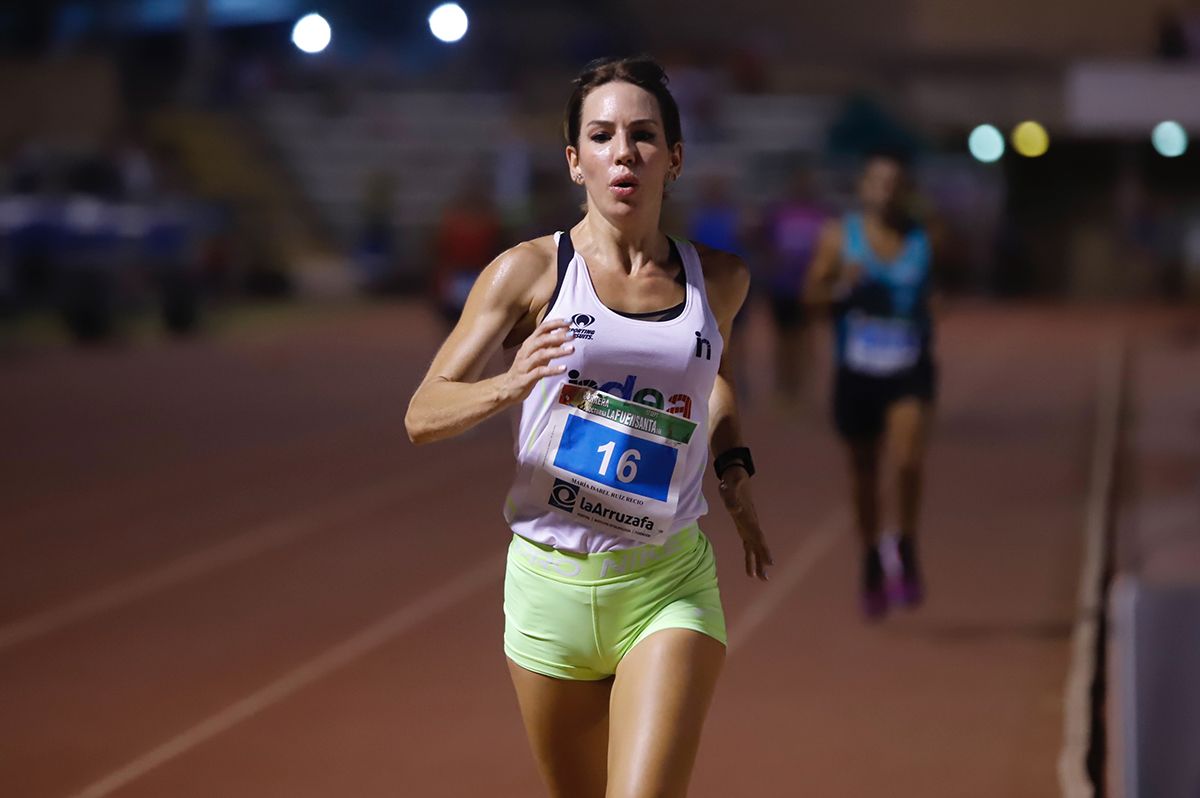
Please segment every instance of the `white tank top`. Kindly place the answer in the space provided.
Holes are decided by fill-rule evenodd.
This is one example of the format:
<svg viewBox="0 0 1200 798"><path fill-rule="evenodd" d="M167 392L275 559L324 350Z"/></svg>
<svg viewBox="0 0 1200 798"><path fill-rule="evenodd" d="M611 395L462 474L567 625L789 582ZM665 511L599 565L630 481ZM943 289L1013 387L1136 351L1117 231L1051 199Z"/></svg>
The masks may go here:
<svg viewBox="0 0 1200 798"><path fill-rule="evenodd" d="M570 318L576 351L554 362L567 366L566 373L540 380L514 416L516 475L505 505L505 517L515 533L539 543L579 553L594 553L652 543L661 545L669 535L691 525L708 511L701 489L708 456L708 405L724 344L707 300L701 264L695 248L685 240L671 240L682 261L686 280L685 305L680 315L659 322L625 317L600 302L583 258L575 252L567 232L555 236L558 247L558 283L545 318ZM505 352L510 364L516 349Z"/></svg>

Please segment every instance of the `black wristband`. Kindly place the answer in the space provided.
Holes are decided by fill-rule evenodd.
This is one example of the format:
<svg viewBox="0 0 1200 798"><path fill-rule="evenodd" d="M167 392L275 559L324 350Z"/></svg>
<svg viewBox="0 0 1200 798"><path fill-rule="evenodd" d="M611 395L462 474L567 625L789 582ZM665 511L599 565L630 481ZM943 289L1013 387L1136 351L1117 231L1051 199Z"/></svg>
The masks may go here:
<svg viewBox="0 0 1200 798"><path fill-rule="evenodd" d="M725 470L735 465L741 465L747 472L748 476L754 476L755 468L749 448L745 447L733 447L718 455L714 461L714 469L718 478L721 479Z"/></svg>

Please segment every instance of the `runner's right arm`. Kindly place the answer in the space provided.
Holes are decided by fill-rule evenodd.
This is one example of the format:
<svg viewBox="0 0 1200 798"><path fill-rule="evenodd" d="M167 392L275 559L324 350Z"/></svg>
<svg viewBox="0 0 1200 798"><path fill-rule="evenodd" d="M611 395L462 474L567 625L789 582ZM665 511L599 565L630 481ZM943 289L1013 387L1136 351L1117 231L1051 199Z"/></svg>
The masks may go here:
<svg viewBox="0 0 1200 798"><path fill-rule="evenodd" d="M553 248L548 249L545 239L518 245L499 256L481 274L470 293L461 318L435 356L426 375L412 397L404 422L410 441L420 444L453 437L525 398L539 379L562 372L566 367L553 363L554 359L572 352L567 320L548 320L538 325L521 344L508 371L482 380L483 369L515 327L534 317L547 299L546 280L555 280Z"/></svg>
<svg viewBox="0 0 1200 798"><path fill-rule="evenodd" d="M841 223L836 220L830 220L823 224L814 256L806 277L803 300L808 304L822 308L832 303L835 298L835 290L842 272L841 252L842 238Z"/></svg>

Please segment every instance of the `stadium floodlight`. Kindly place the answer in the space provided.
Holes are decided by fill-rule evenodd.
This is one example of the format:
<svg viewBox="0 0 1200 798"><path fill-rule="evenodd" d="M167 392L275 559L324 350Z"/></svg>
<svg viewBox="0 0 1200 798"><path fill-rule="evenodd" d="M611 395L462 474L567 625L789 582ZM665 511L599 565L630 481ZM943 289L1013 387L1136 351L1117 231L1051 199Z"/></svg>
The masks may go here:
<svg viewBox="0 0 1200 798"><path fill-rule="evenodd" d="M429 27L433 35L442 42L451 43L459 42L465 35L469 25L468 16L461 6L455 3L446 3L440 5L431 12L428 18Z"/></svg>
<svg viewBox="0 0 1200 798"><path fill-rule="evenodd" d="M1024 157L1034 158L1041 156L1048 150L1050 141L1047 131L1041 124L1035 121L1024 121L1017 125L1012 132L1012 142L1015 150Z"/></svg>
<svg viewBox="0 0 1200 798"><path fill-rule="evenodd" d="M310 13L299 19L295 24L292 31L292 42L299 49L306 53L313 54L319 53L326 49L331 40L331 28L328 22L320 15L316 13Z"/></svg>
<svg viewBox="0 0 1200 798"><path fill-rule="evenodd" d="M979 161L985 163L992 163L1000 159L1005 151L1004 137L996 127L990 124L981 124L972 130L968 138L968 147L972 156Z"/></svg>
<svg viewBox="0 0 1200 798"><path fill-rule="evenodd" d="M1181 156L1188 150L1188 136L1186 131L1178 122L1171 120L1160 122L1153 130L1151 140L1154 148L1162 157L1173 158Z"/></svg>

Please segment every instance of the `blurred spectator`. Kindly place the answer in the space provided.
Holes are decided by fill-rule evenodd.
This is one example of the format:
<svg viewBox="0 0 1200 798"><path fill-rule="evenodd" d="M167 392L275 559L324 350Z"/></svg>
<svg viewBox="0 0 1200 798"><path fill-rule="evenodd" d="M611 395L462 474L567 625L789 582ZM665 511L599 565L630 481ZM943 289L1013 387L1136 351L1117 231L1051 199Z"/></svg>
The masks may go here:
<svg viewBox="0 0 1200 798"><path fill-rule="evenodd" d="M1189 8L1183 12L1181 19L1182 29L1186 52L1186 56L1194 60L1200 58L1200 0L1191 0Z"/></svg>
<svg viewBox="0 0 1200 798"><path fill-rule="evenodd" d="M529 239L555 231L564 230L571 226L578 209L578 203L571 191L571 184L564 169L556 166L552 169L535 169L532 173L528 204L520 215L513 235L519 239Z"/></svg>
<svg viewBox="0 0 1200 798"><path fill-rule="evenodd" d="M79 152L47 146L35 139L23 143L12 156L4 192L0 194L0 290L5 308L16 312L55 309L74 336L83 341L104 339L118 330L123 315L157 305L166 328L176 333L192 330L198 320L200 286L193 243L199 229L193 201L181 192L169 192L158 176L164 173L148 150L135 136L126 136L105 146Z"/></svg>
<svg viewBox="0 0 1200 798"><path fill-rule="evenodd" d="M505 132L502 146L498 148L494 164L494 197L507 227L511 228L519 226L530 205L533 186L533 166L528 134L514 122L510 122Z"/></svg>
<svg viewBox="0 0 1200 798"><path fill-rule="evenodd" d="M890 107L886 107L877 100L864 94L854 94L847 98L842 108L829 129L829 149L832 154L857 157L874 151L887 150L915 154L922 149L921 142L915 132L896 115Z"/></svg>
<svg viewBox="0 0 1200 798"><path fill-rule="evenodd" d="M50 249L51 229L43 195L51 189L53 181L53 160L48 148L36 141L26 139L14 146L7 170L5 190L0 206L0 238L6 297L3 304L18 311L30 305L43 303L49 298L52 289L53 273Z"/></svg>
<svg viewBox="0 0 1200 798"><path fill-rule="evenodd" d="M736 48L730 57L728 67L733 89L738 92L748 94L758 94L767 91L770 84L769 77L770 71L763 54L765 43L760 43L760 47L741 46Z"/></svg>
<svg viewBox="0 0 1200 798"><path fill-rule="evenodd" d="M482 270L501 250L503 232L499 216L487 188L488 182L476 174L468 179L457 198L446 207L439 222L434 241L433 295L436 306L448 325L456 323L476 278Z"/></svg>
<svg viewBox="0 0 1200 798"><path fill-rule="evenodd" d="M1186 58L1188 54L1188 44L1181 16L1176 9L1163 7L1159 12L1157 27L1156 55L1160 58L1166 60L1180 60Z"/></svg>
<svg viewBox="0 0 1200 798"><path fill-rule="evenodd" d="M389 291L396 287L398 248L393 220L396 180L392 172L380 170L372 173L368 178L362 212L362 224L353 259L358 283L363 290L372 293Z"/></svg>
<svg viewBox="0 0 1200 798"><path fill-rule="evenodd" d="M1185 297L1193 301L1200 300L1200 204L1194 203L1185 208L1182 214L1180 236L1181 261L1177 292L1172 298L1176 299Z"/></svg>
<svg viewBox="0 0 1200 798"><path fill-rule="evenodd" d="M743 232L744 228L741 208L732 198L727 178L716 175L707 177L702 185L699 200L691 215L688 238L711 247L739 254L744 254Z"/></svg>
<svg viewBox="0 0 1200 798"><path fill-rule="evenodd" d="M69 192L115 201L122 196L124 187L123 178L118 164L110 152L96 150L89 153L77 161L70 167L67 182Z"/></svg>
<svg viewBox="0 0 1200 798"><path fill-rule="evenodd" d="M114 148L114 160L120 178L122 196L127 200L144 202L152 200L158 189L156 170L151 156L139 137L129 133Z"/></svg>
<svg viewBox="0 0 1200 798"><path fill-rule="evenodd" d="M1149 275L1155 278L1156 288L1167 296L1171 294L1170 279L1165 276L1168 258L1159 249L1158 245L1161 237L1162 219L1153 209L1153 204L1141 171L1128 163L1118 176L1113 195L1117 237L1120 248L1119 257L1133 275Z"/></svg>
<svg viewBox="0 0 1200 798"><path fill-rule="evenodd" d="M696 63L690 59L685 59L669 68L670 86L679 108L684 139L693 142L706 142L715 140L720 137L719 118L719 99L722 92L721 75L709 65Z"/></svg>
<svg viewBox="0 0 1200 798"><path fill-rule="evenodd" d="M63 318L73 335L80 341L98 340L107 337L114 331L117 315L122 303L121 286L128 284L123 266L120 232L110 193L118 185L115 166L100 156L92 155L76 167L73 186L76 190L63 204L55 241L57 294Z"/></svg>
<svg viewBox="0 0 1200 798"><path fill-rule="evenodd" d="M202 281L208 294L219 300L228 298L235 294L237 288L239 265L236 251L237 247L233 230L232 213L228 208L216 207L210 209L210 223L213 229L204 239L199 252L199 269Z"/></svg>
<svg viewBox="0 0 1200 798"><path fill-rule="evenodd" d="M33 194L48 188L51 168L50 156L46 147L37 141L27 140L17 146L8 170L8 189L17 194Z"/></svg>
<svg viewBox="0 0 1200 798"><path fill-rule="evenodd" d="M710 175L702 183L699 200L692 211L688 225L688 236L691 240L707 246L741 255L746 255L745 233L747 226L741 207L733 199L728 179L720 175ZM728 345L733 352L733 360L739 370L735 377L735 383L741 392L743 399L748 398L747 359L742 355L744 335L736 334ZM734 329L739 330L746 320L750 302L745 302L734 320Z"/></svg>
<svg viewBox="0 0 1200 798"><path fill-rule="evenodd" d="M827 212L815 198L810 174L805 168L794 173L787 197L767 213L763 231L768 250L767 257L770 273L767 287L776 337L775 354L775 371L776 389L781 402L790 403L799 398L808 358L808 321L802 296L805 279Z"/></svg>

